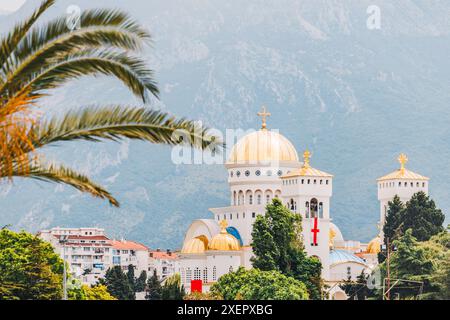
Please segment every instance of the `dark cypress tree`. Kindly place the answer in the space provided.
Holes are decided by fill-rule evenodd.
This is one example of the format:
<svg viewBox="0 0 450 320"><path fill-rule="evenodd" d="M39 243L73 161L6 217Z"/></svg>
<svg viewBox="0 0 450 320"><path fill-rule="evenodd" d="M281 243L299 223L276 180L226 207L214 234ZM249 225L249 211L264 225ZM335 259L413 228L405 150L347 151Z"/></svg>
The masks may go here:
<svg viewBox="0 0 450 320"><path fill-rule="evenodd" d="M423 192L418 192L412 196L412 197L406 204L406 208L402 211L401 218L401 228L402 234L405 234L407 229L412 229L412 236L419 241L428 241L432 236L436 235L444 230L443 224L445 219L445 216L440 209L436 208L435 202Z"/></svg>
<svg viewBox="0 0 450 320"><path fill-rule="evenodd" d="M391 243L399 236L398 233L400 232L399 228L401 224L401 214L405 207L403 203L397 195L395 195L392 201L388 201L388 209L387 214L383 228L384 238L384 243L390 242Z"/></svg>
<svg viewBox="0 0 450 320"><path fill-rule="evenodd" d="M145 270L144 269L136 280L135 287L135 292L144 292L145 290L147 278L147 274Z"/></svg>
<svg viewBox="0 0 450 320"><path fill-rule="evenodd" d="M120 266L115 266L107 270L105 277L104 283L107 287L108 291L112 295L119 300L135 300L135 294L130 285L126 274L122 270Z"/></svg>
<svg viewBox="0 0 450 320"><path fill-rule="evenodd" d="M134 293L136 291L135 288L136 283L135 272L135 268L131 263L129 266L128 264L127 276L128 282L130 286Z"/></svg>
<svg viewBox="0 0 450 320"><path fill-rule="evenodd" d="M161 300L162 289L161 284L157 276L156 270L154 270L154 272L152 276L147 280L147 284L146 293L147 291L146 298L148 300Z"/></svg>

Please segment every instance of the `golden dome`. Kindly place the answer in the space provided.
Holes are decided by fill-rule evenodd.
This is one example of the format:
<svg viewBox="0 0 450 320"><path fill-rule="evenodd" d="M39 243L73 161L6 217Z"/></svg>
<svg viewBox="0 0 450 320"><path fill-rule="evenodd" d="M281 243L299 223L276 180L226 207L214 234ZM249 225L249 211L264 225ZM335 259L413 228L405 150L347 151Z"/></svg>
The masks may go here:
<svg viewBox="0 0 450 320"><path fill-rule="evenodd" d="M248 134L238 141L232 150L228 162L230 164L257 164L262 162L285 161L298 162L298 154L291 142L279 133L265 129L261 129L261 130Z"/></svg>
<svg viewBox="0 0 450 320"><path fill-rule="evenodd" d="M209 245L209 250L226 251L235 251L240 250L240 245L238 240L233 236L226 231L227 224L226 220L222 220L220 223L221 229L220 233L213 237Z"/></svg>
<svg viewBox="0 0 450 320"><path fill-rule="evenodd" d="M378 254L381 250L381 240L379 236L377 236L377 237L371 240L368 245L367 248L366 252L369 253L374 254Z"/></svg>
<svg viewBox="0 0 450 320"><path fill-rule="evenodd" d="M183 246L181 253L188 254L199 254L204 253L206 249L208 246L208 240L206 236L202 235L189 240Z"/></svg>

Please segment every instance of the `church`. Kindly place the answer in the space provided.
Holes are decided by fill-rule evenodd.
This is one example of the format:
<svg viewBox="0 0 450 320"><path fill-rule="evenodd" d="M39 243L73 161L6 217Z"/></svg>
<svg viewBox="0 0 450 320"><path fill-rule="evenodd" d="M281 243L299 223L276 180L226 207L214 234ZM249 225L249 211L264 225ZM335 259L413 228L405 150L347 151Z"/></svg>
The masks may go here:
<svg viewBox="0 0 450 320"><path fill-rule="evenodd" d="M382 244L382 232L367 244L351 240L345 240L340 230L332 221L330 203L333 191L333 175L313 167L312 154L306 150L301 161L295 148L287 138L274 130L267 129L266 117L271 115L264 109L258 115L262 117L261 129L246 135L235 144L225 165L228 172L228 182L230 190L230 206L209 209L212 215L210 219L200 219L193 221L186 232L182 249L180 253L180 268L181 280L187 292L200 289L204 292L223 275L236 270L240 267L251 268L252 247L252 226L257 216L265 214L265 207L274 197L278 198L293 212L302 216L302 236L305 249L308 255L317 257L323 263L322 276L328 288L327 295L330 299L343 300L347 297L338 284L349 278L355 280L362 271L369 272L377 266L377 256ZM402 154L398 159L401 165L399 169L377 180L380 209L380 231L385 220L388 202L397 194L403 201L407 201L415 192L422 191L428 193L428 179L405 168L407 157Z"/></svg>

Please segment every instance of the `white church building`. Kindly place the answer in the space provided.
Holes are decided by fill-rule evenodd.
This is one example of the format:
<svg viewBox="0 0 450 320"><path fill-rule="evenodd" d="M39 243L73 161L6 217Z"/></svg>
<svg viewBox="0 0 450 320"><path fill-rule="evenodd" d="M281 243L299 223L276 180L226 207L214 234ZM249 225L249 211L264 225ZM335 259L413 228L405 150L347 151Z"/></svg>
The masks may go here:
<svg viewBox="0 0 450 320"><path fill-rule="evenodd" d="M223 275L236 270L241 266L251 268L252 247L252 226L257 216L265 214L265 207L275 197L279 198L290 210L302 216L303 240L307 254L318 258L323 266L322 277L329 287L328 292L329 299L345 299L346 295L339 287L339 283L350 278L355 279L364 270L368 271L376 266L381 244L380 235L367 244L344 239L338 227L332 223L330 201L333 191L333 175L315 168L311 164L311 154L308 150L303 153L303 161L299 160L297 151L287 138L275 131L266 129L266 117L271 115L264 110L257 115L262 116L262 128L241 138L233 148L225 165L228 171L228 182L230 190L230 206L211 209L212 219L199 219L192 222L186 233L180 255L180 270L182 282L187 292L190 292L192 280L201 281L202 291L208 291L210 286ZM428 179L405 169L406 158L402 157L400 169L378 180L378 197L380 201L381 215L380 224L384 223L384 219L388 202L398 193L403 201L419 190L428 191Z"/></svg>

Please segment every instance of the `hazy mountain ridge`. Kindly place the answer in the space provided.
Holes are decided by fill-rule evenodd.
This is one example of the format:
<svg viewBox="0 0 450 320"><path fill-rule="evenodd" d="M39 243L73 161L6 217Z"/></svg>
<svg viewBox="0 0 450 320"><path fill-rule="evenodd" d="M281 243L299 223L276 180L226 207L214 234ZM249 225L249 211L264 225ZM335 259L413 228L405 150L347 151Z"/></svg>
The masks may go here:
<svg viewBox="0 0 450 320"><path fill-rule="evenodd" d="M335 175L332 216L347 238L367 240L375 234L378 211L375 178L397 168L396 156L401 150L409 155L411 169L431 177L431 194L444 211L450 210L450 203L446 194L450 173L444 159L449 156L449 136L450 66L446 52L450 52L449 29L450 3L443 1L377 1L381 11L381 30L369 31L366 26L367 8L372 1L226 1L144 1L114 1L147 25L154 37L153 47L145 52L156 72L162 93L161 101L155 105L180 115L201 119L208 125L219 128L257 128L259 121L254 115L263 103L273 112L268 126L276 128L294 143L299 152L308 147L313 151L312 165ZM179 247L185 229L193 218L210 217L207 208L227 205L229 200L225 169L217 166L175 166L170 162L170 148L133 142L99 144L75 143L59 148L49 148L49 158L53 156L94 175L96 180L107 185L123 204L120 210L68 188L33 182L16 182L13 188L2 186L0 223L33 230L54 226L77 226L96 225L107 228L112 235L136 239L152 246ZM100 102L138 104L116 81L89 78L66 86L45 102L50 111ZM0 18L1 31L8 29L14 20L25 16L38 1L28 1L17 13ZM111 1L84 1L77 1L81 8L111 6ZM59 1L48 16L63 14L72 1Z"/></svg>

